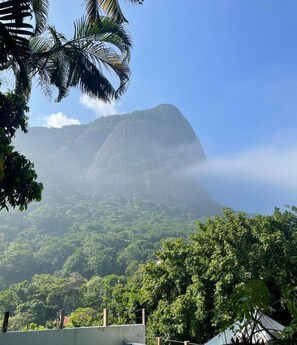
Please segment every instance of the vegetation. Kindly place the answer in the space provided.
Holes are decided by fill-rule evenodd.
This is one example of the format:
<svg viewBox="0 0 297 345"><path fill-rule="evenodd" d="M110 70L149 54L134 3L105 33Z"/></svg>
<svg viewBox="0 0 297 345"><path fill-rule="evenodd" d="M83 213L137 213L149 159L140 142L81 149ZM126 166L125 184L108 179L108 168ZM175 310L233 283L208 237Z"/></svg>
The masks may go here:
<svg viewBox="0 0 297 345"><path fill-rule="evenodd" d="M170 209L165 210L156 205L135 198L133 203L111 199L100 208L100 201L84 207L84 201L68 204L62 209L41 205L23 219L13 217L9 227L1 226L3 241L10 244L4 246L1 259L2 287L0 294L0 310L12 310L13 318L25 317L19 327L29 326L31 322L41 325L50 325L59 309L63 308L74 317L72 325L100 324L101 316L97 313L105 307L109 307L112 323L136 322L139 316L135 311L145 307L148 314L148 336L161 336L170 339L204 342L237 319L241 318L246 310L255 305L262 310L270 305L269 314L283 324L294 326L294 312L296 304L291 291L290 296L281 292L288 283L296 287L296 261L297 221L296 208L283 212L276 210L273 215L251 217L227 209L223 215L198 223L195 234L192 227L186 226L190 215L180 215L179 220L170 217ZM52 237L44 233L45 224L51 224L51 230L60 229L59 236L53 232ZM27 228L18 235L17 224L26 224ZM118 217L111 217L107 212L113 212L113 208L119 210ZM53 223L47 222L43 214L47 214ZM288 330L287 338L295 335ZM142 264L146 259L150 259L146 264ZM35 232L40 238L34 237ZM89 216L94 212L94 218ZM9 288L7 283L13 283Z"/></svg>
<svg viewBox="0 0 297 345"><path fill-rule="evenodd" d="M158 262L150 262L144 266L141 281L141 300L150 312L150 329L149 334L154 335L163 334L166 338L181 340L186 339L201 343L210 338L217 332L231 324L235 317L231 297L234 290L255 280L260 280L268 287L271 297L270 304L275 311L271 314L279 321L287 324L290 317L280 302L282 287L290 283L296 286L296 239L296 209L282 213L278 210L271 216L257 216L250 218L241 213L237 213L227 210L224 215L198 224L198 232L187 240L166 241L162 246L162 250L157 253Z"/></svg>
<svg viewBox="0 0 297 345"><path fill-rule="evenodd" d="M59 90L58 101L65 97L70 87L79 87L83 91L106 101L120 95L124 90L129 77L129 69L127 63L129 59L130 39L121 23L124 23L118 3L115 7L115 1L109 0L101 1L85 0L86 16L74 24L74 36L69 40L62 34L57 31L53 25L48 24L48 16L49 0L25 0L21 2L17 0L2 1L0 10L1 38L1 59L0 64L1 70L11 69L16 77L16 89L30 95L32 77L38 76L40 85L48 92L48 86L52 85ZM121 82L116 90L102 73L102 67L112 70ZM108 16L101 16L100 9L102 8Z"/></svg>
<svg viewBox="0 0 297 345"><path fill-rule="evenodd" d="M17 129L21 129L24 133L27 131L27 118L26 113L28 110L25 99L20 95L13 92L9 92L5 94L0 93L0 210L4 208L8 209L9 205L13 207L17 206L22 210L27 208L28 203L34 200L40 202L43 185L36 182L37 176L35 172L33 164L22 155L15 151L12 144L12 140Z"/></svg>
<svg viewBox="0 0 297 345"><path fill-rule="evenodd" d="M145 306L149 316L148 336L160 335L170 339L204 342L235 319L251 316L254 308L265 310L270 305L270 313L279 321L289 325L285 330L281 344L296 344L296 329L297 224L296 207L282 213L277 209L272 216L256 216L251 218L227 209L223 215L198 223L195 233L186 238L193 230L192 215L176 209L166 208L135 196L124 197L94 198L90 201L85 197L74 195L66 198L66 203L49 202L33 207L25 214L11 213L3 216L0 228L0 310L10 310L12 314L10 328L15 329L38 329L54 327L57 310L64 309L71 317L71 325L76 327L102 324L99 309L109 306L112 323L135 322L138 318L135 311ZM53 86L58 90L57 102L62 100L72 87L79 87L82 91L105 101L118 97L125 91L130 73L128 65L130 54L131 41L124 24L126 20L116 0L85 0L86 16L75 22L73 38L68 39L47 23L49 3L45 0L12 0L0 2L0 70L12 70L15 77L15 90L0 94L0 209L11 206L26 209L30 202L41 198L42 185L37 182L33 164L13 148L12 140L17 129L27 130L27 101L31 91L31 79L36 76L45 93L51 96ZM111 70L118 79L118 85L114 86L105 76L104 70ZM252 340L245 337L242 341L248 344ZM142 0L130 0L140 4ZM30 21L33 13L34 25Z"/></svg>
<svg viewBox="0 0 297 345"><path fill-rule="evenodd" d="M10 326L17 330L34 323L51 327L59 309L64 308L68 315L80 307L101 310L110 302L115 289L120 299L120 293L140 264L149 259L153 259L155 250L161 247L162 238L186 236L194 230L194 216L187 213L174 217L176 209L172 210L134 196L130 199L110 197L91 201L87 198L72 197L60 204L43 201L40 205L33 205L24 213L15 212L1 213L0 241L0 311L10 310L12 314ZM113 308L120 308L119 315L131 318L135 310L133 306L127 315L126 304L122 304ZM76 326L82 321L73 321ZM116 316L112 322L119 322Z"/></svg>
<svg viewBox="0 0 297 345"><path fill-rule="evenodd" d="M44 200L41 204L32 206L24 213L15 212L1 213L0 238L0 279L2 287L25 280L30 280L34 274L47 274L58 273L62 275L67 275L77 272L85 278L90 278L94 275L124 274L126 271L132 273L140 263L154 257L154 251L160 247L160 241L164 238L185 236L194 230L194 216L188 213L176 214L176 208L170 209L140 198L136 196L130 198L118 197L106 197L90 200L89 197L73 196L64 199L59 203Z"/></svg>

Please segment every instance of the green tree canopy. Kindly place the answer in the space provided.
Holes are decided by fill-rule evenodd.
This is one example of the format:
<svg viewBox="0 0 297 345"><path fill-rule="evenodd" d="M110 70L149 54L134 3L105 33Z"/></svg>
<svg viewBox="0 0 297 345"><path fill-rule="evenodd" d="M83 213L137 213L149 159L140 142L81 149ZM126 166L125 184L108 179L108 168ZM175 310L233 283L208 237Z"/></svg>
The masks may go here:
<svg viewBox="0 0 297 345"><path fill-rule="evenodd" d="M12 144L12 140L15 134L16 130L20 129L24 132L27 132L28 119L26 114L28 110L25 98L15 92L9 92L5 94L0 93L0 210L4 208L8 209L9 205L13 207L17 206L22 210L26 208L29 202L34 200L39 201L41 198L41 193L43 188L42 184L36 181L37 175L34 169L34 165L24 156L15 150Z"/></svg>
<svg viewBox="0 0 297 345"><path fill-rule="evenodd" d="M224 215L215 217L203 223L198 223L197 233L186 240L165 241L161 251L157 252L158 262L152 261L145 265L143 270L141 294L142 302L150 311L150 331L153 336L161 335L173 339L181 340L188 339L197 342L202 342L212 337L216 332L232 323L234 314L230 296L235 289L254 280L261 280L269 289L272 304L275 310L275 318L280 321L286 320L288 315L279 302L281 295L281 288L289 282L296 285L297 267L297 222L296 209L282 213L277 209L272 216L262 216L248 217L242 213L237 213L226 209Z"/></svg>

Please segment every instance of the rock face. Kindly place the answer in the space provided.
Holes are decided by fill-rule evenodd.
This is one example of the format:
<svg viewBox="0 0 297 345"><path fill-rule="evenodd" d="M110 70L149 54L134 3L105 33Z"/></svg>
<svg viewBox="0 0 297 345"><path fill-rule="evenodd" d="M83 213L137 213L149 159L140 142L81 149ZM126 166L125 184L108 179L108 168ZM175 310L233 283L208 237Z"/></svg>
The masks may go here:
<svg viewBox="0 0 297 345"><path fill-rule="evenodd" d="M136 194L164 204L180 206L196 211L200 215L207 215L216 213L220 210L220 206L213 202L198 183L183 173L187 167L205 160L205 155L199 141L190 125L177 108L171 105L160 105L152 109L139 111L124 115L115 115L98 119L88 125L68 126L61 129L32 128L28 134L18 136L16 146L34 162L40 178L51 193L55 190L62 190L66 193L82 193L106 195L115 194L131 195Z"/></svg>

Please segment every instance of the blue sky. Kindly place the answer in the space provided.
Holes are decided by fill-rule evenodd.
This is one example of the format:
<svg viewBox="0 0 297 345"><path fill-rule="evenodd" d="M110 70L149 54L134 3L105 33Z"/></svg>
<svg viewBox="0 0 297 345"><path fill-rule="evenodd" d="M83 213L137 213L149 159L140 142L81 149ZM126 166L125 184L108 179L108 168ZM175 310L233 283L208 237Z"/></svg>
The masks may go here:
<svg viewBox="0 0 297 345"><path fill-rule="evenodd" d="M61 103L48 102L39 92L34 90L30 104L31 111L30 122L32 126L44 124L52 114L60 114L55 118L58 122L65 117L81 123L89 122L100 115L115 112L125 112L152 107L161 103L171 103L177 106L189 121L198 136L209 159L209 166L191 170L203 178L214 198L227 205L250 212L271 212L274 206L281 206L285 204L297 204L297 2L293 0L188 0L184 1L170 0L146 0L142 6L133 5L126 1L122 1L123 9L130 22L129 30L133 39L133 47L131 64L132 74L129 89L118 103L105 106L80 97L80 93L74 90L68 98ZM71 35L73 20L79 17L83 11L81 1L51 0L51 17L58 30Z"/></svg>

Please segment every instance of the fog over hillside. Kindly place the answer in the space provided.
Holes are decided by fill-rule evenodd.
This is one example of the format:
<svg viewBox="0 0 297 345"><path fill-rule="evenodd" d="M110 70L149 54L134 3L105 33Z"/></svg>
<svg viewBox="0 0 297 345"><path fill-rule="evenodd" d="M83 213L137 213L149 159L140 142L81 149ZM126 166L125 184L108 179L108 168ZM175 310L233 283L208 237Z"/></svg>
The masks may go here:
<svg viewBox="0 0 297 345"><path fill-rule="evenodd" d="M188 122L177 108L172 105L160 105L152 109L144 110L122 115L116 115L100 118L89 124L66 126L60 129L54 128L34 127L26 134L18 134L15 143L18 150L26 155L35 165L39 178L45 185L44 196L54 198L58 196L79 193L83 195L123 195L127 196L136 194L165 205L176 205L192 211L199 216L209 215L220 212L221 207L209 197L197 180L183 173L190 167L202 163L206 158L199 140Z"/></svg>

